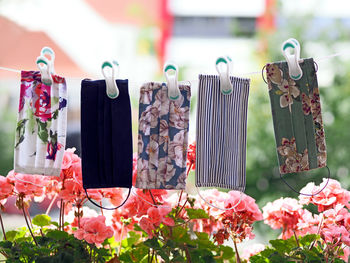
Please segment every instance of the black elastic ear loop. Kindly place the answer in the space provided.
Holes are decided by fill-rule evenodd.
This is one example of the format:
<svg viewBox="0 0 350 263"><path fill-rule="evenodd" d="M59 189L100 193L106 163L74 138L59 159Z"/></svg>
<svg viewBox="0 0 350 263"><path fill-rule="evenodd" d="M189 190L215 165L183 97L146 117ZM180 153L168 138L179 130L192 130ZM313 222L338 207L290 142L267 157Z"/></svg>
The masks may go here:
<svg viewBox="0 0 350 263"><path fill-rule="evenodd" d="M316 193L308 194L306 194L299 192L296 190L283 178L281 173L279 173L280 175L280 177L287 186L296 193L301 195L308 196L315 196L322 192L327 186L329 182L330 178L330 170L328 166L324 166L328 169L328 176L327 181L324 187Z"/></svg>
<svg viewBox="0 0 350 263"><path fill-rule="evenodd" d="M265 70L267 65L267 64L263 66L265 67L263 67L261 72L263 81L267 84L268 84L268 83L265 78L264 74L264 70Z"/></svg>
<svg viewBox="0 0 350 263"><path fill-rule="evenodd" d="M115 210L121 207L125 204L129 197L131 192L131 188L129 188L129 190L128 194L126 198L119 206L108 208L102 206L98 204L90 198L88 194L87 189L84 188L86 195L89 201L96 206L102 209L107 210Z"/></svg>

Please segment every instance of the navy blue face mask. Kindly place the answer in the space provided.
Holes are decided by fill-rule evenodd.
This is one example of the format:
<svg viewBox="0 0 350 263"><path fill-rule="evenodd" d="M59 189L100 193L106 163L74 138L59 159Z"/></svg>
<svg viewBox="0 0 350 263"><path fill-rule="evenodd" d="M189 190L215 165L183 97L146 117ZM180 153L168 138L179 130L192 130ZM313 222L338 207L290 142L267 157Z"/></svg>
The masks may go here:
<svg viewBox="0 0 350 263"><path fill-rule="evenodd" d="M133 153L132 152L132 129L130 100L128 92L128 80L116 80L119 91L119 95L115 98L110 98L106 93L106 84L105 80L97 80L95 81L84 79L81 85L81 136L82 158L82 166L83 186L89 200L98 207L105 209L112 210L122 206L127 200L130 194L132 183ZM86 189L107 188L113 188L115 187L129 188L129 192L127 198L118 207L112 208L106 208L99 205L89 198Z"/></svg>

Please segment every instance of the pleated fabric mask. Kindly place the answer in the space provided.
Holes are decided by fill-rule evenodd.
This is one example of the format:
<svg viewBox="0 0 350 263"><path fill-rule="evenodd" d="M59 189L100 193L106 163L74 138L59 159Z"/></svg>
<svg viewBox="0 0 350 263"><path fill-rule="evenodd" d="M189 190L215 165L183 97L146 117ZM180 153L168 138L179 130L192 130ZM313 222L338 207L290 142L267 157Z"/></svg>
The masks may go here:
<svg viewBox="0 0 350 263"><path fill-rule="evenodd" d="M81 86L81 132L82 166L83 185L84 189L97 188L106 188L119 187L132 189L132 169L133 167L131 110L130 101L128 90L128 80L117 80L117 84L119 91L119 95L114 99L109 97L106 93L106 80L83 80Z"/></svg>
<svg viewBox="0 0 350 263"><path fill-rule="evenodd" d="M277 62L266 65L267 80L271 105L278 158L280 174L284 174L300 172L318 168L325 167L327 158L326 149L325 136L321 112L320 98L314 61L311 57L299 63L303 74L299 80L292 79L289 74L287 62Z"/></svg>
<svg viewBox="0 0 350 263"><path fill-rule="evenodd" d="M21 71L21 81L19 105L17 125L16 130L14 156L14 169L15 173L35 174L54 176L59 176L65 148L66 140L67 112L67 91L65 79L57 75L52 75L52 82L49 86L42 82L40 71Z"/></svg>
<svg viewBox="0 0 350 263"><path fill-rule="evenodd" d="M168 94L168 88L166 84L156 83L146 83L141 88L140 92L139 115L138 155L138 172L135 187L145 189L185 189L186 179L186 168L188 137L190 103L191 91L189 85L179 85L180 95L176 100L169 99Z"/></svg>
<svg viewBox="0 0 350 263"><path fill-rule="evenodd" d="M233 77L228 77L228 81L232 83L232 93L225 95L220 88L220 80L219 76L211 75L199 75L199 82L197 112L196 143L196 158L195 183L197 187L217 187L238 190L243 192L245 188L246 178L246 143L247 121L247 112L250 80L248 79Z"/></svg>

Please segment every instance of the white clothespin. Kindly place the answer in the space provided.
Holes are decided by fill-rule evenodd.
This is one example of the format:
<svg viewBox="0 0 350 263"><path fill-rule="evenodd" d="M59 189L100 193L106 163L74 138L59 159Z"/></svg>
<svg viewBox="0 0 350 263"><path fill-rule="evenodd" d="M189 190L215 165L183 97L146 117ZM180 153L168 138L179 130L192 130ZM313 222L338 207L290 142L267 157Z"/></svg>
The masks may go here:
<svg viewBox="0 0 350 263"><path fill-rule="evenodd" d="M180 92L178 84L178 67L174 63L166 62L164 66L164 73L167 81L168 91L168 95L169 99L174 100L178 99L180 96ZM174 74L170 75L169 72L170 71L174 71Z"/></svg>
<svg viewBox="0 0 350 263"><path fill-rule="evenodd" d="M48 85L50 86L52 83L51 70L50 66L51 64L46 57L41 55L42 56L37 57L36 63L40 71L41 75L41 79L43 84Z"/></svg>
<svg viewBox="0 0 350 263"><path fill-rule="evenodd" d="M46 85L51 85L52 83L52 79L51 74L55 74L54 67L55 54L53 50L49 47L43 47L40 53L40 57L37 57L36 63L39 69L40 70L42 83Z"/></svg>
<svg viewBox="0 0 350 263"><path fill-rule="evenodd" d="M54 63L55 58L55 54L53 50L49 47L43 47L41 51L41 56L43 56L47 59L50 64L50 68L51 74L55 74Z"/></svg>
<svg viewBox="0 0 350 263"><path fill-rule="evenodd" d="M233 65L232 60L229 56L221 56L217 58L216 63L216 68L220 78L220 87L222 94L227 95L231 94L233 89L233 86L230 80L230 74L232 70ZM222 64L226 64L226 67L223 67L219 65L224 65Z"/></svg>
<svg viewBox="0 0 350 263"><path fill-rule="evenodd" d="M114 61L107 61L103 62L102 67L101 66L102 73L105 79L106 85L106 90L107 96L113 99L117 98L119 95L119 90L116 83L116 79L119 73L119 65L117 61L113 60ZM106 73L106 69L110 68L109 73L109 74Z"/></svg>
<svg viewBox="0 0 350 263"><path fill-rule="evenodd" d="M298 80L302 78L303 73L299 64L300 56L300 46L299 42L295 39L291 38L287 40L282 44L282 52L287 62L290 76L293 80ZM294 53L292 54L290 49L294 49Z"/></svg>

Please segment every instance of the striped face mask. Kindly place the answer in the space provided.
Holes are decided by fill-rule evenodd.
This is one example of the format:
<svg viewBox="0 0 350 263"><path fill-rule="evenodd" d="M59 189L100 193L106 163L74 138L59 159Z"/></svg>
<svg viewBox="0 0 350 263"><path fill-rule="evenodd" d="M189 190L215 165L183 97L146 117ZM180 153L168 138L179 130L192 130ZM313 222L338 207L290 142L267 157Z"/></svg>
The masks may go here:
<svg viewBox="0 0 350 263"><path fill-rule="evenodd" d="M226 83L220 79L222 77L211 75L199 75L199 81L197 115L196 140L196 165L195 178L197 187L217 187L238 190L243 192L245 188L246 176L246 141L247 119L247 110L250 80L246 79L227 76ZM221 89L220 85L225 85L233 85L228 91Z"/></svg>
<svg viewBox="0 0 350 263"><path fill-rule="evenodd" d="M177 99L173 100L168 98L168 88L166 84L156 83L147 83L142 86L140 92L139 117L138 154L138 171L136 183L136 188L149 189L185 189L187 148L188 140L189 121L190 99L191 95L190 86L184 85L179 85L180 95Z"/></svg>
<svg viewBox="0 0 350 263"><path fill-rule="evenodd" d="M321 112L320 98L315 67L313 59L309 58L299 63L303 74L299 80L293 80L289 74L287 62L278 62L266 65L267 80L272 111L280 174L285 174L306 171L326 166L326 158L327 160L325 137Z"/></svg>
<svg viewBox="0 0 350 263"><path fill-rule="evenodd" d="M42 82L42 77L39 71L21 71L21 77L20 98L15 142L14 161L14 170L16 173L37 174L59 176L65 148L66 138L67 114L67 92L65 79L56 75L52 75L52 81L48 85Z"/></svg>

